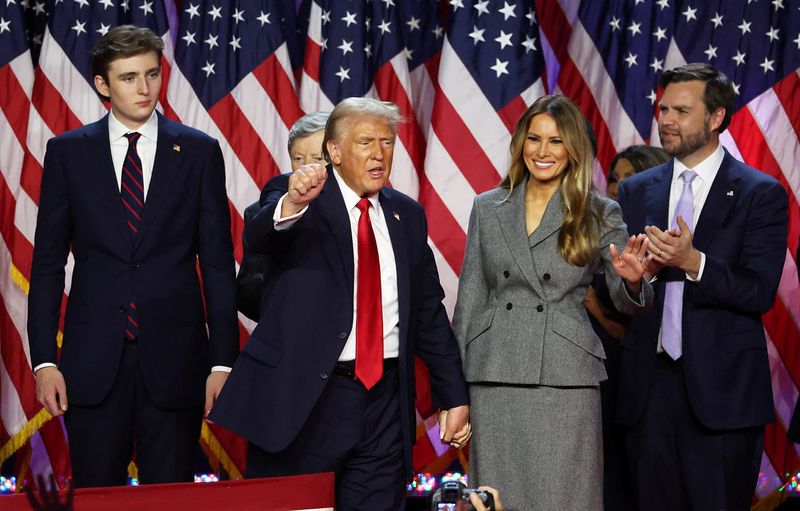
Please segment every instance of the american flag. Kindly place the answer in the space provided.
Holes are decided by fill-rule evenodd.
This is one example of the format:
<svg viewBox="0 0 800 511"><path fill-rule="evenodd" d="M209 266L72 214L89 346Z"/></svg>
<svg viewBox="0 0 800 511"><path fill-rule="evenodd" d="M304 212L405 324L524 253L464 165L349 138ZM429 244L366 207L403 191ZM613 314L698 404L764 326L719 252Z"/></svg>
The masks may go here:
<svg viewBox="0 0 800 511"><path fill-rule="evenodd" d="M791 196L789 248L775 308L765 316L778 422L767 429L759 496L770 492L800 466L800 451L784 437L800 385L800 353L796 354L800 313L795 254L800 234L800 142L800 2L796 0L582 0L436 0L305 1L298 19L287 1L236 1L60 0L49 15L49 31L43 35L38 69L31 64L22 19L28 20L30 48L37 50L46 1L13 2L0 2L0 113L0 164L3 176L0 327L3 367L1 462L20 444L19 432L39 413L32 395L32 378L8 361L20 359L25 370L25 270L29 268L44 143L52 135L105 114L88 81L88 50L103 24L132 21L153 27L166 40L165 66L169 72L161 104L166 115L204 130L220 140L225 157L237 261L241 256L242 213L269 177L290 168L285 146L288 128L303 113L329 109L344 96L368 95L397 103L407 121L399 130L391 185L419 200L428 212L430 241L447 296L444 304L452 313L463 254L469 212L474 196L495 186L506 170L511 130L524 109L542 94L555 92L570 96L581 107L598 135L599 151L594 183L604 190L606 169L616 152L633 143L658 143L655 127L658 77L663 70L691 61L710 62L730 75L738 89L737 111L722 141L733 155L781 180ZM423 367L419 368L416 468L434 471L445 468L458 454L439 444ZM242 469L242 450L222 432L203 428L204 447L235 474ZM241 316L243 340L253 325ZM24 413L6 403L31 403ZM77 22L84 22L86 33L78 34Z"/></svg>

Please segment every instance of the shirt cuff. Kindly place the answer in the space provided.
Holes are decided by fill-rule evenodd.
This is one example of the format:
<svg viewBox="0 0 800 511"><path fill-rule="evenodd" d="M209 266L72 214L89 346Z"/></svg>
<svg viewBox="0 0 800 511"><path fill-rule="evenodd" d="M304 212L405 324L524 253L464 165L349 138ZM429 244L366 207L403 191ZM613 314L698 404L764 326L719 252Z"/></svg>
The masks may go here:
<svg viewBox="0 0 800 511"><path fill-rule="evenodd" d="M273 216L274 226L274 230L279 231L286 230L290 228L301 218L308 208L307 204L302 210L295 214L287 217L281 218L280 214L282 209L283 200L288 196L288 192L282 196L277 205Z"/></svg>
<svg viewBox="0 0 800 511"><path fill-rule="evenodd" d="M703 274L706 258L705 254L702 252L700 252L701 260L699 269L696 278L692 278L687 272L686 277L688 281L695 282L699 282L701 279Z"/></svg>
<svg viewBox="0 0 800 511"><path fill-rule="evenodd" d="M221 372L230 373L231 371L231 367L225 366L214 366L211 368L211 372Z"/></svg>
<svg viewBox="0 0 800 511"><path fill-rule="evenodd" d="M34 374L40 369L47 367L57 367L56 364L52 363L42 363L33 368L33 372Z"/></svg>

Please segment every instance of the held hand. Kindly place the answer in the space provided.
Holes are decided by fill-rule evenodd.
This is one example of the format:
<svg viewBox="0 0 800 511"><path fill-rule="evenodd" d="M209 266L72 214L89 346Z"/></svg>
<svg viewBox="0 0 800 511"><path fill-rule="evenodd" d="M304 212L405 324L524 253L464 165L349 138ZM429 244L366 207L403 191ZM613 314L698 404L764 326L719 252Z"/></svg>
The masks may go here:
<svg viewBox="0 0 800 511"><path fill-rule="evenodd" d="M468 421L469 413L469 405L462 405L446 410L439 411L439 418L440 436L442 443L446 443L456 448L462 447L469 439L471 435L471 426Z"/></svg>
<svg viewBox="0 0 800 511"><path fill-rule="evenodd" d="M692 246L693 234L680 214L677 219L679 231L671 230L665 232L654 226L646 226L645 231L650 243L649 251L654 261L660 265L676 267L695 277L699 271L701 257L699 252Z"/></svg>
<svg viewBox="0 0 800 511"><path fill-rule="evenodd" d="M494 511L503 511L502 503L499 496L499 492L495 489L491 487L487 486L479 486L478 489L485 491L489 493L493 496L494 506ZM477 494L473 493L469 495L470 501L475 511L488 511L487 507L483 505L480 498Z"/></svg>
<svg viewBox="0 0 800 511"><path fill-rule="evenodd" d="M308 164L300 167L292 173L289 179L288 186L288 197L283 201L281 217L287 217L299 212L319 195L327 178L327 169L322 164Z"/></svg>
<svg viewBox="0 0 800 511"><path fill-rule="evenodd" d="M43 405L52 416L56 417L62 415L68 410L68 404L65 381L61 372L55 367L48 366L40 369L35 373L36 383L36 396L39 403Z"/></svg>
<svg viewBox="0 0 800 511"><path fill-rule="evenodd" d="M624 280L627 286L634 294L638 294L641 288L641 281L651 256L647 256L648 239L645 235L641 234L629 238L621 255L612 243L610 249L611 260L614 269L618 276Z"/></svg>
<svg viewBox="0 0 800 511"><path fill-rule="evenodd" d="M204 410L204 417L208 420L207 418L228 377L229 373L222 371L215 371L210 373L207 379L206 386Z"/></svg>

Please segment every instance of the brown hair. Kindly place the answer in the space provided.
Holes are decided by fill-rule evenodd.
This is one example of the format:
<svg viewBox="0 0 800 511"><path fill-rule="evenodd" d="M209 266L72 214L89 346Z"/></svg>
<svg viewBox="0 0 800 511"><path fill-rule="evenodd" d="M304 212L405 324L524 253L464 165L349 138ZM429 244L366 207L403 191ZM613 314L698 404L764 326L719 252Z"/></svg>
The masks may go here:
<svg viewBox="0 0 800 511"><path fill-rule="evenodd" d="M560 194L565 213L559 236L559 246L562 256L568 263L578 266L584 266L591 263L595 258L599 240L598 225L601 216L590 207L590 196L593 190L592 179L592 164L594 155L585 117L574 103L564 96L543 96L534 102L526 111L517 124L510 143L511 163L507 174L498 187L511 190L516 186L524 182L529 172L523 157L523 149L531 121L535 115L546 114L554 119L568 155L568 164L562 175Z"/></svg>
<svg viewBox="0 0 800 511"><path fill-rule="evenodd" d="M160 63L163 50L163 41L151 30L145 27L139 27L132 25L120 25L110 30L100 38L91 53L92 59L92 70L93 76L100 75L107 84L108 80L108 70L111 63L115 60L151 52L155 52Z"/></svg>
<svg viewBox="0 0 800 511"><path fill-rule="evenodd" d="M703 101L709 114L720 108L725 108L725 115L717 131L721 134L729 125L734 111L735 101L735 92L731 80L721 71L712 65L704 63L690 63L664 72L659 81L659 85L663 90L671 83L694 81L700 81L705 82Z"/></svg>
<svg viewBox="0 0 800 511"><path fill-rule="evenodd" d="M643 145L631 145L617 154L611 162L609 166L609 171L613 171L620 159L624 159L629 161L635 173L643 171L670 160L672 157L665 151L661 148L655 146Z"/></svg>

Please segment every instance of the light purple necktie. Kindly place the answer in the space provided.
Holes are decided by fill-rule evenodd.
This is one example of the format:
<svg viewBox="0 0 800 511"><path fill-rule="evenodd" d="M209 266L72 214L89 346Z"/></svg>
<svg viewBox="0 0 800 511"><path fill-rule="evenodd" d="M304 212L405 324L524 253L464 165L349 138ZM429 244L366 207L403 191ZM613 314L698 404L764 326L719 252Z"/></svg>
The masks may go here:
<svg viewBox="0 0 800 511"><path fill-rule="evenodd" d="M672 359L676 360L682 356L682 315L684 280L668 281L666 285L662 321L662 348ZM684 183L682 192L676 206L671 227L678 229L677 218L679 214L690 229L694 231L694 198L692 188L692 182L697 175L693 170L686 170L680 174Z"/></svg>

